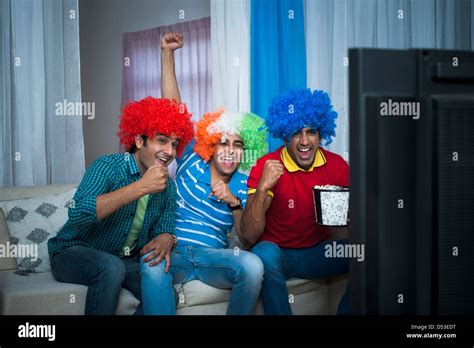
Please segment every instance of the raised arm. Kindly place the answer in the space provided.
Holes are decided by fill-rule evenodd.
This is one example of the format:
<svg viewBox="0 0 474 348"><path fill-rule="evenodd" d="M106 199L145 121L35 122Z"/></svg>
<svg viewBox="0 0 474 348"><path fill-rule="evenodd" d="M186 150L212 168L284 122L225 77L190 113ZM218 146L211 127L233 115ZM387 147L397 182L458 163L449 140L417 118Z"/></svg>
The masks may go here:
<svg viewBox="0 0 474 348"><path fill-rule="evenodd" d="M174 99L179 103L181 102L180 95L175 72L174 55L174 51L182 47L183 45L183 36L179 33L167 33L163 35L161 42L161 98Z"/></svg>
<svg viewBox="0 0 474 348"><path fill-rule="evenodd" d="M271 204L272 198L269 192L276 184L284 171L282 164L276 160L268 160L265 164L262 174L258 182L258 185L254 193L249 194L246 207L243 212L240 228L241 228L241 238L246 247L250 247L256 243L264 231L266 223L266 214Z"/></svg>

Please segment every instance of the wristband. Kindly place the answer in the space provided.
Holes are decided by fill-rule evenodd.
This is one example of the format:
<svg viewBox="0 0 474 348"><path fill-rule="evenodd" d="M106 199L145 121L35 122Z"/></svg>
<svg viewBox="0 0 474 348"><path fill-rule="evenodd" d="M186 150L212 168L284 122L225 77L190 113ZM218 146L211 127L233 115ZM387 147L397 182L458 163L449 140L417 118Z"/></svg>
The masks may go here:
<svg viewBox="0 0 474 348"><path fill-rule="evenodd" d="M238 201L237 205L233 206L232 206L228 204L227 204L230 210L233 211L242 209L242 205L240 200L241 199L237 198L237 203Z"/></svg>

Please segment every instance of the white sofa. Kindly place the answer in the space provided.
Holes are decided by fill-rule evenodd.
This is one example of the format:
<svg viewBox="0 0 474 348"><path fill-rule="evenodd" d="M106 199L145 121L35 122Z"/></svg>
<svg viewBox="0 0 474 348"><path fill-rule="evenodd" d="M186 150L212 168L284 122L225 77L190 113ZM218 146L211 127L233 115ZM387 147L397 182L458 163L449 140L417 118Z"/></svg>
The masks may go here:
<svg viewBox="0 0 474 348"><path fill-rule="evenodd" d="M10 258L0 257L0 313L4 315L82 315L84 311L87 287L75 284L57 282L50 272L21 275L17 274L17 258ZM313 315L321 315L334 314L347 282L347 276L343 275L337 277L315 280L291 279L287 282L289 291L293 300L291 305L294 314ZM217 289L196 280L185 284L175 286L181 299L177 311L178 315L187 314L224 315L226 311L230 291ZM69 185L51 185L39 187L0 188L0 202L4 201L46 196L63 193L70 190L75 186ZM139 302L129 291L122 289L116 313L120 315L129 315L133 314ZM5 245L10 238L4 212L0 208L0 243ZM256 308L255 314L264 314L260 300ZM56 226L56 231L50 231L49 239L55 235L61 226Z"/></svg>

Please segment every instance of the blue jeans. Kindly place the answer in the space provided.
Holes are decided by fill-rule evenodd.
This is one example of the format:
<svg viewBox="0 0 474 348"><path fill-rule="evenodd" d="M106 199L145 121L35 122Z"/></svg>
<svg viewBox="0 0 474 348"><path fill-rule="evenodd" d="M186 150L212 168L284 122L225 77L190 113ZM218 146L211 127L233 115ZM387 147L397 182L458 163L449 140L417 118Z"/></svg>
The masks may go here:
<svg viewBox="0 0 474 348"><path fill-rule="evenodd" d="M141 302L140 274L139 265L139 256L133 257L121 258L106 252L82 246L74 246L63 250L53 256L51 260L51 266L53 275L57 281L71 283L80 284L88 286L85 309L85 315L115 315L120 292L122 287L128 290ZM142 314L142 306L141 303L135 312L135 315Z"/></svg>
<svg viewBox="0 0 474 348"><path fill-rule="evenodd" d="M140 266L143 298L143 310L145 315L176 315L176 309L173 284L180 283L185 283L195 279L199 280L211 286L222 289L232 289L227 310L227 315L248 315L253 314L260 291L263 278L263 265L260 259L252 253L241 250L237 252L232 249L221 249L190 245L183 245L175 248L171 256L171 265L168 273L165 273L165 260L161 261L158 265L151 267L143 261L146 255L142 257Z"/></svg>
<svg viewBox="0 0 474 348"><path fill-rule="evenodd" d="M346 258L329 258L325 257L325 244L332 244L333 241L323 241L312 247L296 249L282 248L273 242L263 241L255 245L251 251L260 257L264 265L264 277L261 294L264 310L266 315L291 315L292 313L289 301L289 296L286 284L286 280L292 277L307 279L312 279L323 278L349 272L349 260ZM339 305L338 314L348 314L349 310L348 306L347 289ZM347 240L338 240L337 244L347 244Z"/></svg>

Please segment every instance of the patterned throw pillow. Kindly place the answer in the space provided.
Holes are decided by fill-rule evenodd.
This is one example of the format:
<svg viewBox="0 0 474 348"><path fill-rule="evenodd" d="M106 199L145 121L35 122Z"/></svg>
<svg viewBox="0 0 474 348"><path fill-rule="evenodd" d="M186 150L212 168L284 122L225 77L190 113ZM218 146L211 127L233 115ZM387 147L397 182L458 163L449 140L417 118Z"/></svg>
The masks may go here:
<svg viewBox="0 0 474 348"><path fill-rule="evenodd" d="M50 265L47 244L48 239L55 236L68 219L68 207L77 189L73 190L59 194L47 196L0 202L0 208L5 214L9 232L11 237L8 251L12 257L15 252L18 262L18 274L25 274L50 271Z"/></svg>

